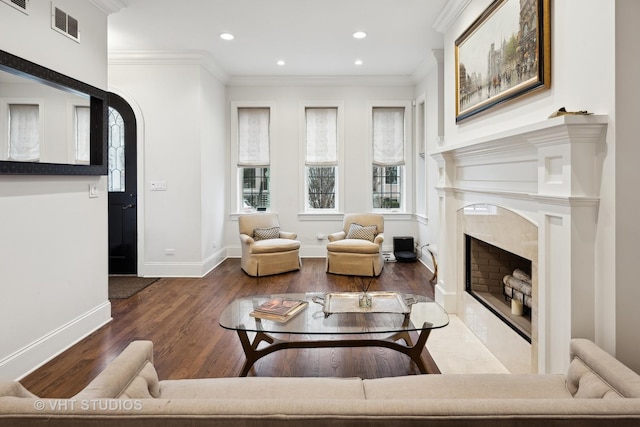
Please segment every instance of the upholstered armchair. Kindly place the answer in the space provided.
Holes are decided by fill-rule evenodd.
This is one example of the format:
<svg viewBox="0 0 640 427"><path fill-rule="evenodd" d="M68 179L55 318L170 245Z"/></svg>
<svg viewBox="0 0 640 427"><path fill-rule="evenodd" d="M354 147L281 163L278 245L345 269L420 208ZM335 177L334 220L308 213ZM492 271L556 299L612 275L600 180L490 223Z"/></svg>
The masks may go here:
<svg viewBox="0 0 640 427"><path fill-rule="evenodd" d="M361 214L345 214L343 221L343 230L332 234L328 236L326 269L328 273L362 276L378 276L382 271L384 264L382 253L382 244L384 240L384 217L380 214L359 213Z"/></svg>
<svg viewBox="0 0 640 427"><path fill-rule="evenodd" d="M296 240L297 233L281 231L276 213L259 213L242 215L238 219L242 254L241 267L249 276L263 276L298 270L301 264L299 254L300 242Z"/></svg>

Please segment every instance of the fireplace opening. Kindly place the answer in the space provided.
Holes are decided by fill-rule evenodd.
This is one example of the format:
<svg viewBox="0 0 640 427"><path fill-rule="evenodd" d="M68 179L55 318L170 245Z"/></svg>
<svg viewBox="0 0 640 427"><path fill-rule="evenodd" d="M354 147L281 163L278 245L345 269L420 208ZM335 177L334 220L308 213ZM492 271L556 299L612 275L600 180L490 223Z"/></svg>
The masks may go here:
<svg viewBox="0 0 640 427"><path fill-rule="evenodd" d="M532 284L531 277L532 265L531 261L518 255L473 237L465 234L465 275L466 291L531 344L531 318Z"/></svg>

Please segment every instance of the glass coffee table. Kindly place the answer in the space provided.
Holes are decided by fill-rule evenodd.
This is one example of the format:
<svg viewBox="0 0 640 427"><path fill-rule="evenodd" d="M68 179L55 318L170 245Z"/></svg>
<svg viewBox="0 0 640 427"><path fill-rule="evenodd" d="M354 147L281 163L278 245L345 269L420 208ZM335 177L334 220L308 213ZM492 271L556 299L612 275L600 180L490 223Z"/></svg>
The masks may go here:
<svg viewBox="0 0 640 427"><path fill-rule="evenodd" d="M255 362L266 355L279 350L294 348L353 347L377 346L392 349L408 355L422 373L429 373L421 354L432 329L442 328L448 324L450 318L440 305L424 296L403 294L392 292L369 292L371 305L361 307L358 302L359 293L330 293L255 295L234 300L221 313L219 323L223 328L236 331L241 342L246 358L240 376L246 376ZM307 306L284 323L250 316L256 307L275 297L306 301ZM413 331L419 336L414 342L411 337ZM249 333L256 333L252 341L249 337Z"/></svg>

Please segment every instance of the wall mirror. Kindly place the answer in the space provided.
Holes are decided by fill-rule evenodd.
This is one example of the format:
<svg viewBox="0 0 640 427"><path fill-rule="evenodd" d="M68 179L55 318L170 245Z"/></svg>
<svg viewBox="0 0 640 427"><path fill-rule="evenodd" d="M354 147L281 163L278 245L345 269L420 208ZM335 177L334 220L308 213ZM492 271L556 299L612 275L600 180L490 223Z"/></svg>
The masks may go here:
<svg viewBox="0 0 640 427"><path fill-rule="evenodd" d="M0 174L74 175L107 175L107 117L108 99L105 91L0 50Z"/></svg>

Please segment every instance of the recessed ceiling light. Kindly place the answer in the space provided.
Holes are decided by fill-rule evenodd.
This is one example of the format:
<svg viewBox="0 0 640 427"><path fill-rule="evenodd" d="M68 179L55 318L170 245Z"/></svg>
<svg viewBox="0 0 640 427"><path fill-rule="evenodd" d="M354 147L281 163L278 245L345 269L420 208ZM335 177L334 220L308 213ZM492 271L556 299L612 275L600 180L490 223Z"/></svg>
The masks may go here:
<svg viewBox="0 0 640 427"><path fill-rule="evenodd" d="M362 31L358 31L354 33L353 32L353 37L357 39L362 39L366 37L368 35L364 32Z"/></svg>
<svg viewBox="0 0 640 427"><path fill-rule="evenodd" d="M227 32L220 34L220 38L224 40L232 40L234 39L234 35L230 33L225 33Z"/></svg>
<svg viewBox="0 0 640 427"><path fill-rule="evenodd" d="M278 60L277 63L278 66L283 66L285 65L285 61L283 60Z"/></svg>
<svg viewBox="0 0 640 427"><path fill-rule="evenodd" d="M354 61L355 65L359 66L363 64L363 61L359 59Z"/></svg>

